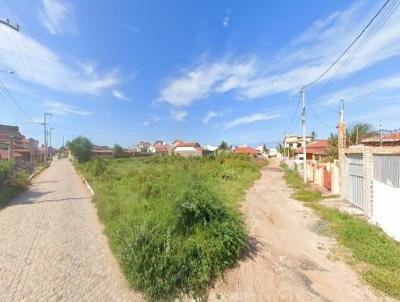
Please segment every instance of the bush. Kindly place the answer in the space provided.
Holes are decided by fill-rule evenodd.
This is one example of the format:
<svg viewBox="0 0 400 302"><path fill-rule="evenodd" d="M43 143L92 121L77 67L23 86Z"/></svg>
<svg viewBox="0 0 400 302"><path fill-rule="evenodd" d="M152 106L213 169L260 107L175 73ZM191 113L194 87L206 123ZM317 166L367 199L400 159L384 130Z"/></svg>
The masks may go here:
<svg viewBox="0 0 400 302"><path fill-rule="evenodd" d="M90 159L91 153L92 145L89 139L82 136L79 136L70 142L66 143L71 152L74 157L81 163L88 161Z"/></svg>

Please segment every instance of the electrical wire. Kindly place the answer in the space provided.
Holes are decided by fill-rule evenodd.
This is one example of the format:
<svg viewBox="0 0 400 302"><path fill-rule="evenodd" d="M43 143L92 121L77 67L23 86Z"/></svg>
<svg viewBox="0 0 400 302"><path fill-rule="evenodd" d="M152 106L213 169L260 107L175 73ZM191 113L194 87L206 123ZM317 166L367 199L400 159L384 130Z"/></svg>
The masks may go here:
<svg viewBox="0 0 400 302"><path fill-rule="evenodd" d="M331 88L334 80L342 73L348 68L364 46L367 45L376 34L386 23L396 10L400 3L400 1L394 0L388 8L383 14L381 18L374 24L371 30L367 33L356 47L351 53L346 60L342 62L340 67L337 69L335 73L329 80L315 95L311 97L310 104L318 97L322 96L324 91L326 92L330 88Z"/></svg>
<svg viewBox="0 0 400 302"><path fill-rule="evenodd" d="M19 103L16 98L15 98L4 84L2 81L0 81L0 85L3 90L6 91L7 96L9 97L19 109L22 113L27 119L33 121L31 122L35 122L26 112L22 106Z"/></svg>
<svg viewBox="0 0 400 302"><path fill-rule="evenodd" d="M289 125L285 131L285 133L288 133L291 129L295 118L297 114L297 112L300 106L300 99L299 99L295 110L291 119Z"/></svg>
<svg viewBox="0 0 400 302"><path fill-rule="evenodd" d="M321 80L341 59L361 37L364 33L387 5L391 0L386 0L385 2L373 17L357 36L345 50L329 65L327 69L320 74L317 78L308 84L303 87L309 87L315 84Z"/></svg>

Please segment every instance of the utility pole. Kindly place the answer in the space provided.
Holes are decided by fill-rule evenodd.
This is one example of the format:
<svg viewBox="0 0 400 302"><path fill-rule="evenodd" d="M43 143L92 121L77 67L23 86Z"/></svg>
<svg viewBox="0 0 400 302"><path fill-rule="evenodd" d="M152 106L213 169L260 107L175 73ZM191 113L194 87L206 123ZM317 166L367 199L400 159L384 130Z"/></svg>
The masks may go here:
<svg viewBox="0 0 400 302"><path fill-rule="evenodd" d="M382 148L383 144L383 131L382 126L382 122L380 119L380 145Z"/></svg>
<svg viewBox="0 0 400 302"><path fill-rule="evenodd" d="M303 86L300 91L301 96L302 108L302 124L303 144L303 179L304 183L307 183L308 178L307 177L307 167L306 148L306 118L305 99L305 87Z"/></svg>
<svg viewBox="0 0 400 302"><path fill-rule="evenodd" d="M44 130L44 161L46 164L48 157L48 151L47 134L47 116L52 116L52 114L45 112L44 115L44 124L43 122Z"/></svg>
<svg viewBox="0 0 400 302"><path fill-rule="evenodd" d="M284 131L283 147L284 155L283 153L284 157L284 161L286 158L286 131Z"/></svg>
<svg viewBox="0 0 400 302"><path fill-rule="evenodd" d="M50 157L51 159L53 155L52 153L53 149L52 151L52 130L56 130L54 128L50 128Z"/></svg>

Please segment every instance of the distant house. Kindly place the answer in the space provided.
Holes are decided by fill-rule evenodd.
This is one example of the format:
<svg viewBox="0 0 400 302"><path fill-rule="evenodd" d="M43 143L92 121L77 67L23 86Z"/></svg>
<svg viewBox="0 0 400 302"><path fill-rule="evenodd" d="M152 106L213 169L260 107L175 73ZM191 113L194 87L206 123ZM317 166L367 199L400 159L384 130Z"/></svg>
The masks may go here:
<svg viewBox="0 0 400 302"><path fill-rule="evenodd" d="M365 138L362 141L363 144L369 146L380 146L381 144L381 139L382 141L382 146L400 146L400 133L393 133L391 134L387 134L382 136L382 140L380 135L377 135Z"/></svg>
<svg viewBox="0 0 400 302"><path fill-rule="evenodd" d="M187 142L179 141L180 142L175 141L174 144L173 153L177 155L180 155L186 157L192 157L190 156L197 157L206 156L210 154L211 153L208 149L202 148L198 142L191 142L185 143Z"/></svg>
<svg viewBox="0 0 400 302"><path fill-rule="evenodd" d="M285 135L284 141L283 142L284 148L287 148L295 150L296 149L303 146L303 138L302 136L294 135ZM308 144L315 140L313 136L306 136L306 144Z"/></svg>
<svg viewBox="0 0 400 302"><path fill-rule="evenodd" d="M256 149L249 147L248 147L239 146L234 149L234 153L239 154L249 155L252 156L256 157L259 153L260 152Z"/></svg>
<svg viewBox="0 0 400 302"><path fill-rule="evenodd" d="M307 160L322 160L328 157L329 155L330 141L328 140L316 140L307 145L306 152L306 156ZM301 147L296 150L296 159L303 159L303 147Z"/></svg>
<svg viewBox="0 0 400 302"><path fill-rule="evenodd" d="M181 144L186 143L182 140L176 140L172 143L173 147L175 147Z"/></svg>
<svg viewBox="0 0 400 302"><path fill-rule="evenodd" d="M163 141L156 141L150 148L149 150L153 153L161 155L167 155L171 153L172 149L172 148L167 142Z"/></svg>
<svg viewBox="0 0 400 302"><path fill-rule="evenodd" d="M104 146L92 145L91 156L91 158L108 158L113 156L113 152L112 149L107 146Z"/></svg>
<svg viewBox="0 0 400 302"><path fill-rule="evenodd" d="M145 153L151 152L151 147L152 145L148 142L140 142L140 143L136 145L136 152Z"/></svg>
<svg viewBox="0 0 400 302"><path fill-rule="evenodd" d="M272 148L268 150L268 157L277 157L278 155L278 150L276 148Z"/></svg>

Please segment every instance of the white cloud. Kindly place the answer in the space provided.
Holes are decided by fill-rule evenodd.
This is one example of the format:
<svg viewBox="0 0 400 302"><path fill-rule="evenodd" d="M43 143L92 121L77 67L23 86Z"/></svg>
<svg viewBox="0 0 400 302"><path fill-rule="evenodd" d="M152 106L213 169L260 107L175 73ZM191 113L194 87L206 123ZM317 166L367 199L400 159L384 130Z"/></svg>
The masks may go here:
<svg viewBox="0 0 400 302"><path fill-rule="evenodd" d="M142 126L146 127L150 125L150 121L144 121L142 124Z"/></svg>
<svg viewBox="0 0 400 302"><path fill-rule="evenodd" d="M374 101L376 102L382 99L398 99L400 96L400 73L392 76L379 79L364 84L343 89L336 92L325 97L325 103L329 105L330 104L338 104L339 100L343 99L347 102L360 101L369 102Z"/></svg>
<svg viewBox="0 0 400 302"><path fill-rule="evenodd" d="M232 120L225 123L224 129L228 129L234 127L244 124L248 124L253 123L258 121L269 120L278 118L282 115L278 113L269 114L265 113L258 113L254 114L248 115Z"/></svg>
<svg viewBox="0 0 400 302"><path fill-rule="evenodd" d="M223 19L222 27L223 26L225 28L229 27L230 19L230 17L229 16L225 16Z"/></svg>
<svg viewBox="0 0 400 302"><path fill-rule="evenodd" d="M172 110L171 112L171 116L174 120L179 121L184 121L186 119L187 113L186 111L182 110Z"/></svg>
<svg viewBox="0 0 400 302"><path fill-rule="evenodd" d="M43 26L52 34L59 34L63 32L75 32L76 28L73 22L71 22L72 14L73 10L71 4L67 2L58 0L42 0L42 6L39 12L39 18Z"/></svg>
<svg viewBox="0 0 400 302"><path fill-rule="evenodd" d="M112 92L113 96L118 99L123 101L127 101L129 100L128 97L127 97L120 91L116 89L113 89Z"/></svg>
<svg viewBox="0 0 400 302"><path fill-rule="evenodd" d="M218 117L222 117L228 112L216 112L211 110L210 112L209 110L203 119L203 123L207 124L210 120L215 118Z"/></svg>
<svg viewBox="0 0 400 302"><path fill-rule="evenodd" d="M104 73L100 73L95 62L75 63L74 65L65 63L58 55L42 44L21 32L16 32L5 26L0 26L0 54L2 65L8 69L14 70L16 75L24 81L33 82L46 87L63 92L98 95L107 90L111 90L121 83L119 76L119 71L115 69Z"/></svg>
<svg viewBox="0 0 400 302"><path fill-rule="evenodd" d="M63 103L60 102L47 100L48 101L44 101L42 105L46 108L47 111L53 114L58 115L63 115L72 114L76 115L85 116L93 114L93 112L80 110L73 106Z"/></svg>
<svg viewBox="0 0 400 302"><path fill-rule="evenodd" d="M161 90L160 99L175 106L189 105L194 101L204 99L214 94L220 94L228 92L234 92L237 98L252 99L263 97L282 92L293 91L298 91L300 87L309 83L317 77L352 41L370 19L372 14L377 11L378 4L365 2L358 2L345 10L333 13L326 18L316 21L308 29L293 40L288 46L277 53L276 57L266 64L260 59L253 58L242 60L227 59L201 64L182 72L175 78L169 81L165 87ZM338 80L363 69L387 59L400 54L400 36L398 32L400 25L400 10L397 10L383 27L379 29L369 42L367 35L339 63L327 76L337 75ZM367 47L357 47L368 41ZM358 54L352 59L353 54ZM373 30L373 26L369 29Z"/></svg>
<svg viewBox="0 0 400 302"><path fill-rule="evenodd" d="M253 60L242 63L243 62L229 62L225 59L224 61L208 64L201 65L187 72L178 78L173 80L162 90L160 99L175 106L189 105L196 100L207 98L210 94L215 93L227 92L241 85L241 83L248 81L248 78L252 76L255 65Z"/></svg>

